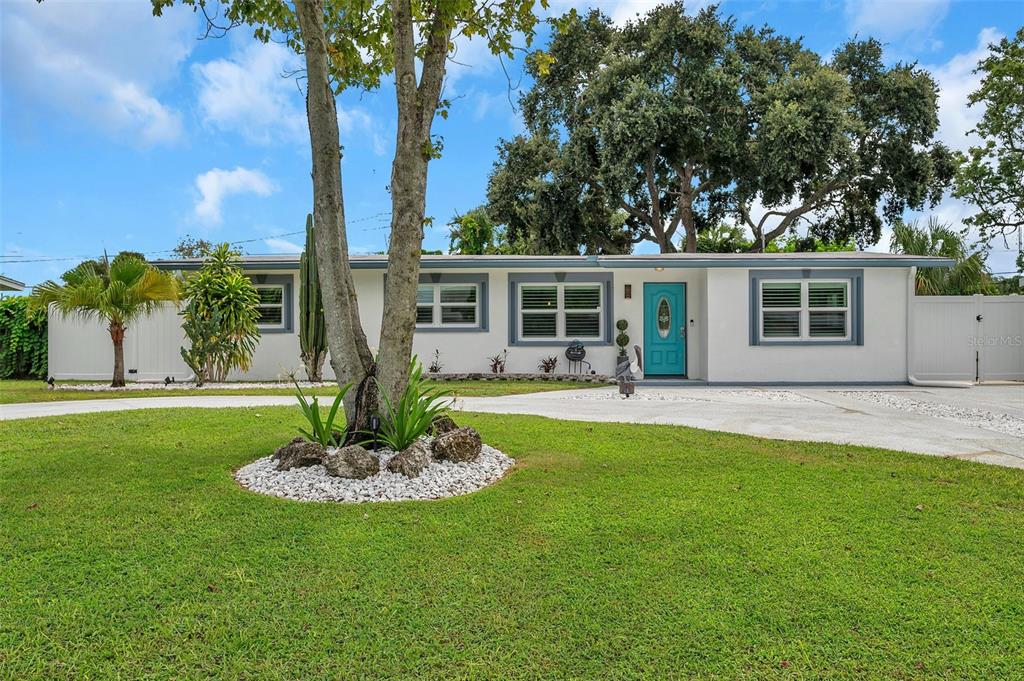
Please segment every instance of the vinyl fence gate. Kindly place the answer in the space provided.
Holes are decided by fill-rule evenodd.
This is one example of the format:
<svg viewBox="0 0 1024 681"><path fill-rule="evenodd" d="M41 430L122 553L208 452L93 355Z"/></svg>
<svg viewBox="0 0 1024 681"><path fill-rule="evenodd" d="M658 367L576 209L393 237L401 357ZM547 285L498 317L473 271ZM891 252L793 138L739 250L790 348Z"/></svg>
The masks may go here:
<svg viewBox="0 0 1024 681"><path fill-rule="evenodd" d="M976 296L916 296L913 303L911 323L911 374L922 380L954 380L975 381L1024 380L1024 296Z"/></svg>

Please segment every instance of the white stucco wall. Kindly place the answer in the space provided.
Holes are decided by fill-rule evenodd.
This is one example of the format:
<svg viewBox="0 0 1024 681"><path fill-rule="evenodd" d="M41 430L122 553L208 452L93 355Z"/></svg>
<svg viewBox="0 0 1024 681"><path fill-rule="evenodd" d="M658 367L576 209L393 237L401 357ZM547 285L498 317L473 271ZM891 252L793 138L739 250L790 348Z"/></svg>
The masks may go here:
<svg viewBox="0 0 1024 681"><path fill-rule="evenodd" d="M488 332L418 332L414 338L414 351L426 365L439 348L445 372L489 372L488 357L508 349L507 372L535 372L541 358L555 354L561 359L557 371L568 371L563 345L518 347L509 345L509 273L524 270L490 269L488 280ZM659 272L652 268L592 269L571 269L575 273L612 274L613 320L627 319L631 344L643 345L643 282L686 282L688 326L687 365L689 378L706 378L707 309L705 303L706 274L704 269L669 269ZM185 381L191 374L180 358L179 349L184 341L175 307L166 306L154 315L133 324L126 335L126 368L136 371L125 376L129 380L159 380L168 375ZM106 380L111 375L112 349L106 329L98 322L82 323L50 316L50 373L58 379ZM291 333L263 333L248 372L232 372L229 380L280 380L293 372L301 378L304 374L299 356L297 327ZM360 315L370 345L375 348L379 342L384 275L381 270L355 270L354 276L359 297ZM587 345L587 359L598 373L613 374L617 347ZM287 274L297 279L296 271L253 271L248 274ZM298 306L298 286L292 285L293 312ZM625 285L632 285L632 299L625 299ZM461 269L456 272L466 274L485 271ZM329 362L325 367L325 377L332 378Z"/></svg>
<svg viewBox="0 0 1024 681"><path fill-rule="evenodd" d="M709 317L707 342L708 352L707 378L711 383L836 382L905 382L907 377L906 350L907 268L865 268L863 298L864 344L835 346L769 346L751 345L749 332L750 300L749 270L745 269L708 269L707 286Z"/></svg>
<svg viewBox="0 0 1024 681"><path fill-rule="evenodd" d="M687 283L687 377L723 383L822 382L903 382L906 378L906 268L864 268L863 346L751 346L749 342L749 274L747 269L715 268L709 269L595 268L570 270L613 275L613 321L624 318L629 322L630 345L643 345L643 283L681 281ZM445 372L488 372L488 357L508 348L507 372L535 372L542 356L557 355L560 359L558 371L565 371L564 346L509 346L508 274L524 270L490 269L488 282L489 328L487 332L419 332L414 339L414 351L426 365L438 348ZM112 350L109 336L101 323L59 319L51 315L49 334L50 373L58 379L108 380L112 365ZM178 355L183 340L176 309L169 305L155 315L130 326L126 339L126 364L129 380L159 380L168 375L184 381L190 374ZM291 333L264 333L257 348L250 372L232 372L230 380L275 380L286 378L290 371L303 378L296 327ZM360 314L371 347L378 346L384 275L381 270L356 270L354 275L359 296ZM589 346L587 358L598 373L613 374L616 346ZM297 286L292 287L293 315L298 305ZM262 273L297 277L295 270ZM632 299L624 299L625 285L632 285ZM459 274L484 271L459 269ZM331 378L329 363L324 372Z"/></svg>

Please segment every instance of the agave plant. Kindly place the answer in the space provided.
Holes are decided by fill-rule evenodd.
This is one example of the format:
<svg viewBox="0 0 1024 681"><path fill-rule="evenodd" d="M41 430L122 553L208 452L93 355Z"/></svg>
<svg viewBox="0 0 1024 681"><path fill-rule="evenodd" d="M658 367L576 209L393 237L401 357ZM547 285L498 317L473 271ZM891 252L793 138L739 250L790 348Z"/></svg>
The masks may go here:
<svg viewBox="0 0 1024 681"><path fill-rule="evenodd" d="M451 406L450 392L440 388L428 388L429 381L423 377L423 367L414 356L410 364L409 380L404 391L397 401L393 403L379 382L378 387L387 412L380 424L380 432L362 431L366 435L374 437L364 440L364 444L377 440L382 441L395 452L402 451L418 439L427 433L434 419Z"/></svg>
<svg viewBox="0 0 1024 681"><path fill-rule="evenodd" d="M297 382L295 382L296 396L310 429L298 428L299 432L309 440L318 443L324 447L341 445L345 439L343 430L340 437L335 436L334 424L340 412L344 424L344 413L341 409L344 397L351 387L351 383L341 386L338 394L334 399L326 420L322 419L318 397L314 395L308 401Z"/></svg>

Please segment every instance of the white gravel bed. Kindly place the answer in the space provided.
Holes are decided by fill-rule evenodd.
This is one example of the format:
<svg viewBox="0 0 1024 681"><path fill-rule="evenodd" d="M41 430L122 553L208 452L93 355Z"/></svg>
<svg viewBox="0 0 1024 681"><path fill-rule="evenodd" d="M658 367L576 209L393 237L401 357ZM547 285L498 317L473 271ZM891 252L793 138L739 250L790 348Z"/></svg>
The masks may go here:
<svg viewBox="0 0 1024 681"><path fill-rule="evenodd" d="M961 423L1018 437L1024 438L1024 419L1008 414L990 411L985 409L968 408L909 398L896 393L883 391L835 391L845 397L872 402L890 408Z"/></svg>
<svg viewBox="0 0 1024 681"><path fill-rule="evenodd" d="M296 468L279 472L270 456L262 458L239 469L233 477L244 487L255 492L300 501L359 503L372 502L440 499L467 494L495 483L515 464L515 460L496 449L485 444L477 461L462 463L434 461L417 478L408 478L401 474L388 471L385 464L396 454L390 450L379 450L381 473L362 480L358 480L329 476L322 465Z"/></svg>
<svg viewBox="0 0 1024 681"><path fill-rule="evenodd" d="M124 387L115 388L106 383L68 384L58 383L54 386L54 390L63 391L120 392L141 392L151 390L242 390L276 388L294 389L294 384L282 382L238 382L206 383L200 387L191 382L173 382L166 385L162 382L127 383ZM335 382L327 382L315 383L307 381L299 381L298 384L302 389L337 386Z"/></svg>

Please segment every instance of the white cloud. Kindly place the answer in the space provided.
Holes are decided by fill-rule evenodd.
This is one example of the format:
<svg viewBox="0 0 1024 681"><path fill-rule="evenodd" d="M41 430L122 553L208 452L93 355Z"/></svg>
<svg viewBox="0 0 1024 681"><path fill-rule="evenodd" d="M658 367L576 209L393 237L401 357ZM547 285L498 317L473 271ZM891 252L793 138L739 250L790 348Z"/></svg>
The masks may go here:
<svg viewBox="0 0 1024 681"><path fill-rule="evenodd" d="M262 144L278 142L308 142L307 122L301 82L289 76L303 67L300 57L282 44L249 41L224 58L192 66L198 89L199 108L204 124L218 130L238 133L251 142ZM356 107L346 109L338 106L339 130L343 136L357 132L375 130L375 121L366 110Z"/></svg>
<svg viewBox="0 0 1024 681"><path fill-rule="evenodd" d="M268 247L275 253L299 254L303 252L304 247L295 243L281 238L271 237L264 240L264 244Z"/></svg>
<svg viewBox="0 0 1024 681"><path fill-rule="evenodd" d="M845 12L852 32L869 35L884 40L891 40L908 36L922 43L945 16L951 0L846 0Z"/></svg>
<svg viewBox="0 0 1024 681"><path fill-rule="evenodd" d="M981 106L968 107L968 95L979 87L979 78L973 71L981 60L988 54L988 45L999 41L1003 36L995 28L985 28L979 34L975 48L968 52L955 55L943 65L926 67L935 78L939 87L939 110L940 128L939 135L943 142L954 148L964 150L971 144L977 144L977 136L967 134L977 125L983 111Z"/></svg>
<svg viewBox="0 0 1024 681"><path fill-rule="evenodd" d="M301 68L298 56L284 46L274 43L264 44L254 41L233 53L230 57L192 66L199 87L198 98L199 107L204 123L217 129L237 132L251 141L263 143L281 139L292 140L301 139L306 133L306 116L301 106L302 98L294 78L286 78L285 74Z"/></svg>
<svg viewBox="0 0 1024 681"><path fill-rule="evenodd" d="M215 168L197 176L195 181L200 197L194 208L195 216L207 224L216 225L222 223L221 205L225 198L233 194L250 193L265 197L277 191L277 186L265 175L260 171L237 167L232 170L226 170Z"/></svg>
<svg viewBox="0 0 1024 681"><path fill-rule="evenodd" d="M110 134L143 146L174 142L183 135L180 112L156 98L153 89L177 76L180 63L187 57L194 44L195 15L182 8L171 8L160 18L152 17L150 3L95 3L47 2L40 4L28 0L0 2L0 24L2 28L2 69L4 86L17 94L13 101L27 109L43 103L63 116L80 118Z"/></svg>

